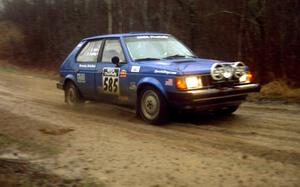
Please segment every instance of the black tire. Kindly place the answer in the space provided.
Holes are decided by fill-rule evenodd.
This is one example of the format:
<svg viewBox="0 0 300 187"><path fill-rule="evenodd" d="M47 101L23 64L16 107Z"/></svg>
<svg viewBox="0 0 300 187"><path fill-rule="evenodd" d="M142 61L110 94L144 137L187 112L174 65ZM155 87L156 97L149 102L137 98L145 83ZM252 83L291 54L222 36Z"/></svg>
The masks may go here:
<svg viewBox="0 0 300 187"><path fill-rule="evenodd" d="M76 86L73 82L68 82L65 88L65 101L68 105L73 107L77 106L84 101L82 99L81 97L77 87Z"/></svg>
<svg viewBox="0 0 300 187"><path fill-rule="evenodd" d="M239 107L239 105L237 106L230 106L226 108L219 109L214 111L215 114L219 116L228 116L233 114Z"/></svg>
<svg viewBox="0 0 300 187"><path fill-rule="evenodd" d="M167 122L167 121L169 117L168 110L168 106L166 101L164 97L158 90L153 87L149 86L147 86L138 94L137 107L137 112L140 117L145 121L151 124L157 125L161 125Z"/></svg>

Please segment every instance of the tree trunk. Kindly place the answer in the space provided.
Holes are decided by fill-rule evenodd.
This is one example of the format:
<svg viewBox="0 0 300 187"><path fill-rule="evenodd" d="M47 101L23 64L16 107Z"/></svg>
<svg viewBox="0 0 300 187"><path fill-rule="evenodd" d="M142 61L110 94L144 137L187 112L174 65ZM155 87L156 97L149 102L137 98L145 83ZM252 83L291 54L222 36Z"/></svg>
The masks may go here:
<svg viewBox="0 0 300 187"><path fill-rule="evenodd" d="M148 9L148 0L143 0L142 4L143 3L142 7L143 6L142 10L143 8L143 11L142 12L144 25L145 31L148 31L149 29L149 24Z"/></svg>
<svg viewBox="0 0 300 187"><path fill-rule="evenodd" d="M238 37L238 44L237 59L240 60L243 58L243 40L245 31L246 19L247 14L248 2L247 0L243 0L241 15L240 22Z"/></svg>
<svg viewBox="0 0 300 187"><path fill-rule="evenodd" d="M108 27L108 33L112 33L113 29L112 26L113 22L112 7L112 1L110 0L106 0L107 7L107 11Z"/></svg>
<svg viewBox="0 0 300 187"><path fill-rule="evenodd" d="M119 4L118 9L118 18L119 16L118 23L118 32L121 33L123 32L123 11L122 0L119 0L118 3Z"/></svg>

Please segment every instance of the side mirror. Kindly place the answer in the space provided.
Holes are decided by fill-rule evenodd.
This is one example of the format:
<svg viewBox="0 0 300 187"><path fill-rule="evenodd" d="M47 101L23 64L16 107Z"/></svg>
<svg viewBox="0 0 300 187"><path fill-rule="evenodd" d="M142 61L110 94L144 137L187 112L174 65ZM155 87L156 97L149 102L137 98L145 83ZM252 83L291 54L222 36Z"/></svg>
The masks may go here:
<svg viewBox="0 0 300 187"><path fill-rule="evenodd" d="M112 57L111 61L113 61L111 62L117 66L115 67L119 67L119 64L120 60L118 56L114 56L115 57Z"/></svg>

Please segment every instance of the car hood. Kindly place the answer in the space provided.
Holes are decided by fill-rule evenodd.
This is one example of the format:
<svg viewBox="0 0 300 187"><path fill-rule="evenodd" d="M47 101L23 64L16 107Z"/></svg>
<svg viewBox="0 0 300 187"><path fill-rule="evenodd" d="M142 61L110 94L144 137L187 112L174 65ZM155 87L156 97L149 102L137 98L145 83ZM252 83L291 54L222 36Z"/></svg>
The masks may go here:
<svg viewBox="0 0 300 187"><path fill-rule="evenodd" d="M200 59L196 58L198 59L181 59L171 60L157 61L139 62L142 64L146 66L150 67L154 69L154 72L162 72L166 71L166 73L170 72L171 75L173 72L177 74L209 74L211 68L214 63L220 63L221 61L206 59Z"/></svg>

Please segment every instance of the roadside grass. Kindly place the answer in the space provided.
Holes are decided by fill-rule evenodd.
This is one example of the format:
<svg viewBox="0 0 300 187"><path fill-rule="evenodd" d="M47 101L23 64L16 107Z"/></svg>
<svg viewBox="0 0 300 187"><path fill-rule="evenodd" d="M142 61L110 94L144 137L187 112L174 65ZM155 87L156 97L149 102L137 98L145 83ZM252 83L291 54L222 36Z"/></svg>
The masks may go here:
<svg viewBox="0 0 300 187"><path fill-rule="evenodd" d="M286 103L295 103L300 104L300 88L293 88L289 86L288 85L285 81L281 80L277 80L269 83L265 85L263 85L261 91L258 93L250 94L248 98L248 101L252 101L256 102L263 101L278 101Z"/></svg>
<svg viewBox="0 0 300 187"><path fill-rule="evenodd" d="M10 64L9 65L7 61L0 61L0 72L8 72L13 73L19 71L19 67L18 67L14 65Z"/></svg>
<svg viewBox="0 0 300 187"><path fill-rule="evenodd" d="M0 134L0 150L7 149L5 148L15 147L19 150L21 151L37 153L42 155L51 157L59 154L63 151L62 148L59 148L55 146L48 144L39 144L33 140L12 138L12 137L2 134Z"/></svg>
<svg viewBox="0 0 300 187"><path fill-rule="evenodd" d="M4 148L12 144L13 142L10 138L2 134L0 134L0 148Z"/></svg>
<svg viewBox="0 0 300 187"><path fill-rule="evenodd" d="M33 75L39 78L55 80L59 80L58 68L57 70L56 70L44 68L41 68L29 66L22 65L24 66L16 65L7 60L0 60L0 72L12 73L16 73L29 75Z"/></svg>

